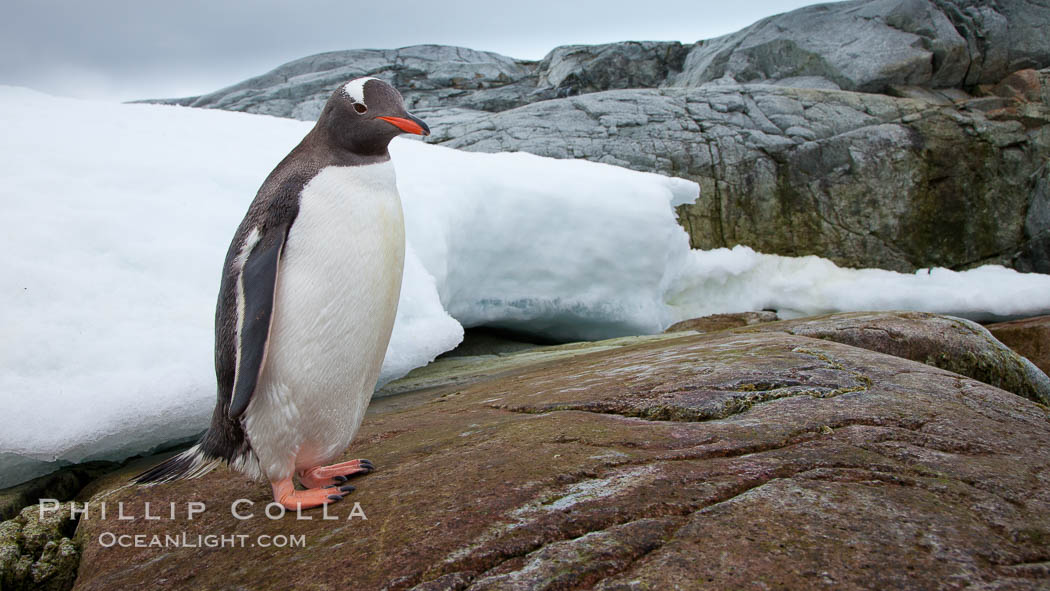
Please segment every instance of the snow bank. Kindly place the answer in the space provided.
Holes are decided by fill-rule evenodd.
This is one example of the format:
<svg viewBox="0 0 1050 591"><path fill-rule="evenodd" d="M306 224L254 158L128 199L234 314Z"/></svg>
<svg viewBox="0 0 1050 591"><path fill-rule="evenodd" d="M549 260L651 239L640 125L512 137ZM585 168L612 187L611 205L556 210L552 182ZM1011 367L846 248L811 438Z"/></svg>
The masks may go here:
<svg viewBox="0 0 1050 591"><path fill-rule="evenodd" d="M687 319L716 313L774 309L784 319L839 312L869 310L912 310L953 315L981 321L1000 320L1018 317L1050 313L1050 275L1024 274L1001 266L991 265L960 272L942 268L924 269L908 274L876 269L848 269L816 256L787 257L757 253L750 248L738 246L734 248L689 252L666 298L676 318Z"/></svg>
<svg viewBox="0 0 1050 591"><path fill-rule="evenodd" d="M205 427L213 405L212 316L221 264L230 238L262 179L311 127L307 123L254 115L151 105L121 105L54 98L22 89L0 87L0 115L6 135L0 147L0 194L7 223L0 240L0 321L5 337L0 342L0 487L48 471L54 463L129 456L162 443L190 437ZM696 198L695 183L583 161L560 161L523 154L473 154L398 139L392 147L405 209L408 247L401 304L383 372L385 381L426 363L461 340L463 326L498 325L570 340L656 332L675 321L708 313L771 308L787 316L856 309L916 309L978 317L1050 313L1050 278L991 266L959 274L941 269L913 275L839 268L823 259L772 257L747 249L690 251L686 234L675 223L672 206Z"/></svg>
<svg viewBox="0 0 1050 591"><path fill-rule="evenodd" d="M593 339L658 332L675 320L662 298L676 269L670 264L675 256L689 251L687 236L676 223L671 203L694 201L699 189L695 183L581 160L557 160L524 153L478 154L403 140L392 145L406 217L406 233L418 248L422 263L435 279L442 304L463 326L490 325L536 332L558 339Z"/></svg>

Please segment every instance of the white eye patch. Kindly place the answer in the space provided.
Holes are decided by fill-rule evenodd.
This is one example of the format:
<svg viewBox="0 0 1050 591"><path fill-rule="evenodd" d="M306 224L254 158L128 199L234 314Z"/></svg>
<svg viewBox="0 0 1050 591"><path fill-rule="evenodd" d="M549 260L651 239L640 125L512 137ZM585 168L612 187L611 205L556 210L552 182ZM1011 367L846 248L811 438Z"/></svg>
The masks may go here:
<svg viewBox="0 0 1050 591"><path fill-rule="evenodd" d="M343 89L352 102L367 106L364 101L364 87L365 83L371 80L378 80L378 78L372 77L362 77L351 80L344 85Z"/></svg>

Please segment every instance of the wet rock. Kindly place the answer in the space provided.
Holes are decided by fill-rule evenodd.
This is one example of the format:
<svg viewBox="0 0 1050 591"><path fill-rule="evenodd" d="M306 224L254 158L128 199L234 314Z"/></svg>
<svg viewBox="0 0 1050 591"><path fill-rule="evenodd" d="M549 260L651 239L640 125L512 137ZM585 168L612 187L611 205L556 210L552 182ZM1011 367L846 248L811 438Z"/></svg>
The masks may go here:
<svg viewBox="0 0 1050 591"><path fill-rule="evenodd" d="M685 320L674 324L666 329L665 333L671 333L685 331L712 332L756 324L772 322L779 320L776 312L764 311L750 312L708 315L704 317Z"/></svg>
<svg viewBox="0 0 1050 591"><path fill-rule="evenodd" d="M998 340L988 329L965 319L919 312L862 312L830 315L768 324L746 330L786 332L790 334L834 341L931 365L987 383L1045 405L1050 405L1050 378L1028 359Z"/></svg>
<svg viewBox="0 0 1050 591"><path fill-rule="evenodd" d="M301 587L374 589L599 588L810 588L829 584L837 589L970 587L1045 588L1050 516L1050 413L1046 408L1003 390L939 368L827 340L744 328L708 334L682 334L517 367L476 380L383 399L413 398L412 404L372 408L346 458L369 457L379 470L354 480L357 491L327 511L336 520L323 520L319 510L273 520L261 516L270 490L222 469L195 480L150 487L121 488L128 474L116 474L98 485L95 501L124 502L126 510L141 516L144 502L179 508L174 519L120 521L82 518L76 536L85 549L77 589L239 587L257 589ZM158 535L242 534L252 543L262 535L304 535L303 548L101 547L102 533ZM242 520L232 517L230 506L241 497L255 504L238 507L257 516ZM189 520L183 510L187 501L205 502L208 509Z"/></svg>
<svg viewBox="0 0 1050 591"><path fill-rule="evenodd" d="M543 339L530 335L507 330L495 329L487 327L476 327L465 330L463 341L452 350L441 354L439 358L487 355L502 355L530 349L550 343L540 343Z"/></svg>
<svg viewBox="0 0 1050 591"><path fill-rule="evenodd" d="M1050 316L1035 317L993 324L986 327L995 338L1031 361L1045 373L1050 372Z"/></svg>
<svg viewBox="0 0 1050 591"><path fill-rule="evenodd" d="M587 354L673 338L678 335L663 334L624 337L600 341L568 343L560 345L537 347L497 354L459 355L441 357L426 366L414 369L408 374L383 386L374 394L373 399L384 398L396 395L454 385L463 385L486 379L531 365L556 361Z"/></svg>
<svg viewBox="0 0 1050 591"><path fill-rule="evenodd" d="M679 519L641 519L601 531L588 533L574 539L552 543L525 556L522 560L508 561L486 576L475 581L467 587L472 591L516 589L551 589L570 588L601 580L605 574L620 572L641 556L663 545L667 536L681 524Z"/></svg>

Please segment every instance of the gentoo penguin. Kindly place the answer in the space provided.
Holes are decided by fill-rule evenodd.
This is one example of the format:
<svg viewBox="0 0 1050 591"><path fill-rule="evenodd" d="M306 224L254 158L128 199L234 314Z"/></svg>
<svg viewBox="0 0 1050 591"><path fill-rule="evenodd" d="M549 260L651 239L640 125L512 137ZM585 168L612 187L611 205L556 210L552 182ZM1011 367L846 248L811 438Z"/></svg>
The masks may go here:
<svg viewBox="0 0 1050 591"><path fill-rule="evenodd" d="M427 124L407 112L400 92L380 79L368 77L348 81L330 96L315 126L266 178L235 234L225 259L215 318L217 399L210 427L195 446L134 478L139 484L201 476L222 461L255 478L264 477L271 483L275 501L290 509L314 507L337 501L354 489L345 483L350 476L372 471L369 460L356 460L330 465L349 445L361 422L376 383L393 326L401 284L405 242L402 209L387 144L402 132L429 136ZM305 490L296 490L292 476L297 476Z"/></svg>

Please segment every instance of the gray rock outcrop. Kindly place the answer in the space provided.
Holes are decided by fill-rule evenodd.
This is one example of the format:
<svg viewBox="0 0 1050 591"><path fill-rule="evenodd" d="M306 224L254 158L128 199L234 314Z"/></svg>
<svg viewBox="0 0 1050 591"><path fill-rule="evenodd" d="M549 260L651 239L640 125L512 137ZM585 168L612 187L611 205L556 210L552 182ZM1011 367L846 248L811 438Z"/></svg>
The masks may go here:
<svg viewBox="0 0 1050 591"><path fill-rule="evenodd" d="M473 115L436 128L432 141L456 148L480 151L523 151L559 158L581 158L696 180L702 187L697 203L680 207L678 217L691 236L693 247L706 249L745 244L760 251L788 255L820 255L845 266L882 268L905 271L934 266L961 268L984 263L1000 263L1031 271L1050 272L1050 226L1042 223L1048 178L1045 164L1050 155L1050 107L1041 103L1018 103L998 97L970 100L954 105L874 94L765 85L723 84L691 89L675 88L607 91L541 102L505 112Z"/></svg>
<svg viewBox="0 0 1050 591"><path fill-rule="evenodd" d="M377 76L389 82L401 90L410 108L430 107L461 108L484 111L498 111L525 104L527 95L536 90L536 62L518 60L490 52L440 45L421 45L389 50L362 49L323 53L292 61L262 75L202 96L158 101L196 107L248 112L306 120L315 120L329 95L340 84L359 76Z"/></svg>
<svg viewBox="0 0 1050 591"><path fill-rule="evenodd" d="M725 77L737 82L790 82L802 76L824 79L847 91L884 92L892 85L940 88L994 84L1017 69L1045 67L1050 60L1050 11L1045 3L1022 0L1009 0L990 3L971 0L861 0L809 6L762 20L738 32L697 44L686 59L682 73L667 82L671 86L696 86Z"/></svg>
<svg viewBox="0 0 1050 591"><path fill-rule="evenodd" d="M290 62L266 74L205 96L162 101L312 120L337 84L363 74L384 78L402 90L409 107L423 115L434 132L431 141L470 151L523 151L560 158L584 158L698 181L702 189L698 203L680 208L679 217L696 249L747 245L769 254L824 256L841 265L909 271L936 266L960 268L995 262L1026 271L1050 273L1050 68L1050 48L1050 7L1045 0L857 0L812 6L764 19L734 34L690 45L673 42L632 42L556 48L541 61L523 61L488 52L431 45L389 50L358 50L326 53Z"/></svg>
<svg viewBox="0 0 1050 591"><path fill-rule="evenodd" d="M1043 1L1003 0L991 3L968 0L856 0L807 7L769 17L735 33L689 45L678 42L632 41L599 45L571 45L554 48L541 62L515 59L490 52L438 45L422 45L389 50L363 49L323 53L289 62L265 74L203 96L155 101L192 106L242 111L313 120L328 94L340 83L356 76L375 75L401 88L410 107L500 111L551 98L622 88L696 87L720 80L783 85L790 87L854 90L868 92L911 92L908 88L972 88L996 83L1017 70L1050 66L1050 8Z"/></svg>
<svg viewBox="0 0 1050 591"><path fill-rule="evenodd" d="M552 98L611 89L658 87L680 70L690 47L677 42L629 42L615 44L562 46L553 50L540 62L516 59L489 52L451 46L421 45L389 50L363 49L331 52L310 56L284 64L267 73L202 96L150 101L202 108L213 108L308 120L315 120L329 95L342 82L360 76L373 76L384 79L400 89L410 109L438 109L438 117L447 117L461 111L497 112Z"/></svg>
<svg viewBox="0 0 1050 591"><path fill-rule="evenodd" d="M614 89L637 88L653 88L663 85L673 73L680 72L691 47L676 42L625 42L599 45L575 45L556 47L538 65L538 86L543 89L554 89L556 96L566 96Z"/></svg>

